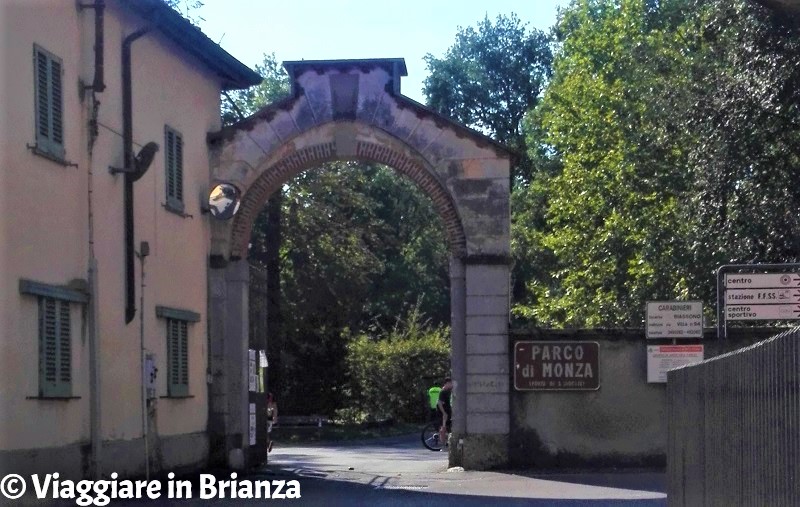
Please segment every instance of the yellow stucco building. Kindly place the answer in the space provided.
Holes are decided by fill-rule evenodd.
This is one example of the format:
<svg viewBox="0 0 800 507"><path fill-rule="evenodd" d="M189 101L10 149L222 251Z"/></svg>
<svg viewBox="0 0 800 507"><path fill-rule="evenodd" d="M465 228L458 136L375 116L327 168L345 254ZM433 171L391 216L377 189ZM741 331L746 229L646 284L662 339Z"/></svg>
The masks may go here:
<svg viewBox="0 0 800 507"><path fill-rule="evenodd" d="M160 0L40 0L36 1L0 0L0 247L0 473L60 472L64 478L109 474L136 475L149 471L198 467L208 460L208 263L211 220L202 208L211 183L206 133L220 130L220 92L258 84L259 76L223 50Z"/></svg>

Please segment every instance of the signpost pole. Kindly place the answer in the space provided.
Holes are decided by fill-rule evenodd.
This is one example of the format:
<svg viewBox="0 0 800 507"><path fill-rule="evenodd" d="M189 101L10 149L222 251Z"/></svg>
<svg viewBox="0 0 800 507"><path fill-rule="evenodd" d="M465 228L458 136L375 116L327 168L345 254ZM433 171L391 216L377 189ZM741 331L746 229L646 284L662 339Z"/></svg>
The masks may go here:
<svg viewBox="0 0 800 507"><path fill-rule="evenodd" d="M722 265L717 271L717 331L718 339L726 339L725 305L724 296L725 289L724 284L724 276L728 266Z"/></svg>

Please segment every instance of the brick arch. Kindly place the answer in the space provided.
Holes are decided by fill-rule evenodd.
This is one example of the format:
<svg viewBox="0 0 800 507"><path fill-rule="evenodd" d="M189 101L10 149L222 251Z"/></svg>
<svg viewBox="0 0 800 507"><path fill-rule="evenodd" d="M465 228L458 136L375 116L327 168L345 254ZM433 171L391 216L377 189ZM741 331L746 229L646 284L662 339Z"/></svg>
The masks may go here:
<svg viewBox="0 0 800 507"><path fill-rule="evenodd" d="M428 169L424 167L424 163L388 146L376 142L358 141L354 155L347 157L337 156L336 143L330 142L313 145L292 152L284 156L264 170L261 174L248 188L244 195L240 209L233 221L231 240L231 259L246 258L248 246L254 222L270 195L286 182L304 170L317 166L325 162L336 160L361 160L386 165L413 181L431 200L444 226L451 254L457 257L463 257L466 253L466 238L456 207L448 191Z"/></svg>
<svg viewBox="0 0 800 507"><path fill-rule="evenodd" d="M455 383L453 431L459 446L451 446L450 464L479 469L508 465L511 433L508 330L510 291L510 170L515 156L504 146L443 116L400 94L400 78L407 73L402 59L285 62L292 87L292 95L263 109L239 123L209 135L211 183L228 182L242 190L243 200L239 213L231 221L211 221L209 334L212 347L220 351L209 368L226 378L212 383L212 399L223 399L228 392L241 393L241 372L246 366L248 331L246 306L249 267L245 260L253 222L271 193L301 171L332 160L363 160L387 165L416 183L432 201L444 224L451 253L450 266L452 373ZM243 393L233 420L228 405L221 404L211 410L219 428L220 442L236 442L247 416L247 392Z"/></svg>

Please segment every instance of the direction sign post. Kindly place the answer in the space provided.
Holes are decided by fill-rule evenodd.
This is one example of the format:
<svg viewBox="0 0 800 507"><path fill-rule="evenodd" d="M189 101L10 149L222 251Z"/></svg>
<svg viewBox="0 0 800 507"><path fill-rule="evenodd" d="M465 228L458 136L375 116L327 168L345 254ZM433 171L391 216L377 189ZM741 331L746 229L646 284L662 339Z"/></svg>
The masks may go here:
<svg viewBox="0 0 800 507"><path fill-rule="evenodd" d="M800 320L800 273L791 270L800 269L800 263L791 264L729 265L720 267L717 273L718 336L722 338L726 336L726 321L763 320ZM752 270L769 271L757 273ZM741 272L748 269L751 272Z"/></svg>
<svg viewBox="0 0 800 507"><path fill-rule="evenodd" d="M730 321L739 320L771 320L794 319L800 318L800 275L791 273L727 273L725 277L725 319Z"/></svg>

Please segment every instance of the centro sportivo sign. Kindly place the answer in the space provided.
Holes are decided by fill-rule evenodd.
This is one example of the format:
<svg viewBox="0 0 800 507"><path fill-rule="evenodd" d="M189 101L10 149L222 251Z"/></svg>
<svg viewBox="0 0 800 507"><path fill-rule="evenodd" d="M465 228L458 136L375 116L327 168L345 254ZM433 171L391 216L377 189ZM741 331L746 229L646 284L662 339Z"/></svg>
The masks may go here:
<svg viewBox="0 0 800 507"><path fill-rule="evenodd" d="M514 388L519 390L599 390L599 344L595 342L561 342L517 341L514 347Z"/></svg>

